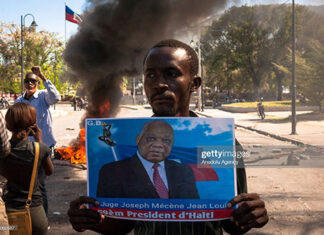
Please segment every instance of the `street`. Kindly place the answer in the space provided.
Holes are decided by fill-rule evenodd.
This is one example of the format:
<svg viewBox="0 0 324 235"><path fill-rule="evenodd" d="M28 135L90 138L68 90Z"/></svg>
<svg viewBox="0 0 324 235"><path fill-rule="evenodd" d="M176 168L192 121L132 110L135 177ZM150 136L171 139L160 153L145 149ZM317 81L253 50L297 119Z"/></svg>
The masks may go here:
<svg viewBox="0 0 324 235"><path fill-rule="evenodd" d="M253 164L247 164L246 169L248 181L248 191L259 193L262 199L265 200L270 219L269 223L264 228L251 231L247 234L324 234L324 206L323 202L324 184L324 169L312 167L305 168L294 166L287 166L287 157L291 151L306 152L305 148L299 147L290 143L271 138L243 128L237 128L235 133L238 140L245 148L255 148L251 151L251 158L246 160L253 162L256 158L257 163L261 159L262 164L257 167L252 167ZM81 195L86 195L86 183L87 171L80 166L72 166L64 161L54 160L55 172L52 176L48 177L47 184L49 199L49 220L51 228L48 234L73 234L75 233L68 221L68 218L66 214L70 201ZM74 111L70 105L60 104L56 106L56 110L52 110L53 116L53 128L58 146L66 146L78 135L80 122L85 112L83 111ZM151 110L142 106L122 107L117 117L147 117L152 115ZM228 117L233 114L227 114L222 111L214 110L213 116L221 117L219 116ZM267 159L264 159L262 148L267 150ZM88 231L82 234L95 234ZM241 118L238 122L242 123L244 118ZM259 125L261 125L259 121L254 121ZM275 161L272 159L278 159L281 161Z"/></svg>

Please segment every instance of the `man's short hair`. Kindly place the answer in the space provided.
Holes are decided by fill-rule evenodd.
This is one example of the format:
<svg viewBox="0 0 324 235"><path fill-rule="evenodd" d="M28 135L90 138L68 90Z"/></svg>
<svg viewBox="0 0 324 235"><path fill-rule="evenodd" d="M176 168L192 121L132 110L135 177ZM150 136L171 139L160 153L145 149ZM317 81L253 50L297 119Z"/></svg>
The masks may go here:
<svg viewBox="0 0 324 235"><path fill-rule="evenodd" d="M29 78L30 75L35 75L36 76L36 80L38 80L38 78L33 72L29 72L25 75L25 79Z"/></svg>
<svg viewBox="0 0 324 235"><path fill-rule="evenodd" d="M147 53L144 58L143 64L144 64L150 51L155 48L169 47L174 48L181 48L185 50L186 51L189 58L190 68L190 73L193 77L194 76L198 74L199 64L198 58L196 53L194 49L188 45L180 41L173 39L166 39L168 40L163 40L155 44Z"/></svg>

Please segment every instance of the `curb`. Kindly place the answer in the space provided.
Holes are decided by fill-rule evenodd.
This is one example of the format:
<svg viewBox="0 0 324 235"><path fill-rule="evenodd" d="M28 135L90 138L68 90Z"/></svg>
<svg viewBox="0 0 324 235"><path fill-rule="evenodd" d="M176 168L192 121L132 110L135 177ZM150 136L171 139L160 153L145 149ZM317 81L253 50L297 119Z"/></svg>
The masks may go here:
<svg viewBox="0 0 324 235"><path fill-rule="evenodd" d="M303 142L292 139L269 133L269 132L262 131L254 128L241 125L237 124L235 124L235 127L237 127L245 129L256 132L259 134L265 135L278 140L283 141L289 142L298 146L315 148L320 150L324 150L324 148L308 144L304 143ZM213 118L211 117L214 117L200 112L198 111L195 112L205 117Z"/></svg>
<svg viewBox="0 0 324 235"><path fill-rule="evenodd" d="M138 108L133 106L122 105L119 107L126 108L133 110L138 110Z"/></svg>
<svg viewBox="0 0 324 235"><path fill-rule="evenodd" d="M235 113L244 113L255 112L257 111L257 107L237 107L222 105L224 106L217 107L217 109L228 112ZM291 111L291 107L290 106L282 107L267 107L267 106L263 108L265 108L265 112L274 112ZM315 106L296 106L296 111L317 111L319 107Z"/></svg>

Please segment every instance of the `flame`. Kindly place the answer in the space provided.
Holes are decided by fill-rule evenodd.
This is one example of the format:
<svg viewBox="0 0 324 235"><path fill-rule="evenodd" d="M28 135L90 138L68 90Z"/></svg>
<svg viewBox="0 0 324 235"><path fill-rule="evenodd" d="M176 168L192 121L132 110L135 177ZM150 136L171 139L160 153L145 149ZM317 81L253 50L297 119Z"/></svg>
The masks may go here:
<svg viewBox="0 0 324 235"><path fill-rule="evenodd" d="M110 103L111 102L107 101L106 102L99 106L99 113L100 117L104 116L105 113L110 111Z"/></svg>
<svg viewBox="0 0 324 235"><path fill-rule="evenodd" d="M56 150L61 156L61 160L69 160L70 158L71 163L78 164L82 163L86 163L86 159L85 140L85 128L82 128L79 133L77 140L74 145L66 147L57 148Z"/></svg>
<svg viewBox="0 0 324 235"><path fill-rule="evenodd" d="M72 146L58 148L57 147L55 151L60 155L60 159L63 160L69 160L70 158L71 163L75 164L86 163L86 159L85 140L85 128L82 128L79 133L79 135L72 145ZM108 115L110 110L110 103L108 100L98 107L99 114L99 117L104 117Z"/></svg>

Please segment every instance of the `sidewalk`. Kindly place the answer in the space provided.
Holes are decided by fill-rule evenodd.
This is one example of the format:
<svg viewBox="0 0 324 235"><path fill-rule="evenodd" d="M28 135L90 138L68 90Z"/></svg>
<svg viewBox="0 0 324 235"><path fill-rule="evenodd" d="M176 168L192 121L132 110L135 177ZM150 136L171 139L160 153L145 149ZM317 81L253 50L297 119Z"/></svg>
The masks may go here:
<svg viewBox="0 0 324 235"><path fill-rule="evenodd" d="M260 120L256 112L252 113L231 113L223 111L216 109L205 109L204 112L196 112L202 116L211 117L223 117L234 118L237 125L242 126L249 129L258 131L268 133L272 135L299 142L307 145L324 146L324 113L320 114L314 114L309 111L301 111L297 112L297 118L296 135L291 135L291 122L289 117L291 113L287 111L288 112L267 112L265 120Z"/></svg>

